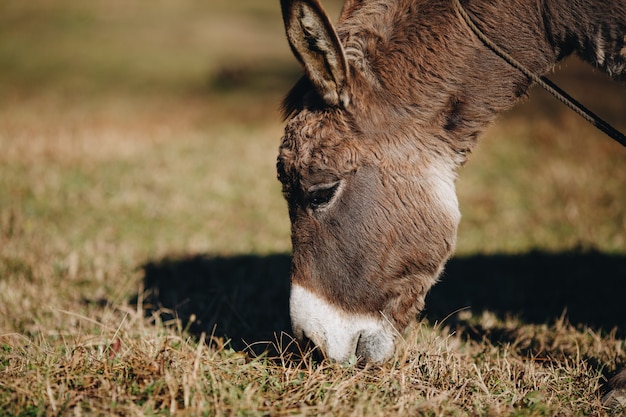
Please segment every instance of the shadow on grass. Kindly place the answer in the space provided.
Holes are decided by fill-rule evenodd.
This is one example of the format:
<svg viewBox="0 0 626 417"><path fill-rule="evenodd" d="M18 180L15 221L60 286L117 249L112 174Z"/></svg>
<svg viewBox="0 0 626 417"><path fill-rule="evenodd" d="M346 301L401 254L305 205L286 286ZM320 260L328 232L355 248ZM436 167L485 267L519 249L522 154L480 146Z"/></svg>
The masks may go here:
<svg viewBox="0 0 626 417"><path fill-rule="evenodd" d="M626 255L610 255L592 251L576 251L560 253L537 252L518 255L481 255L455 258L449 262L440 281L429 294L426 301L426 317L432 321L441 321L457 309L468 308L476 314L488 309L499 317L514 316L527 323L553 323L564 314L572 325L585 325L597 330L610 331L617 327L623 335L626 330Z"/></svg>
<svg viewBox="0 0 626 417"><path fill-rule="evenodd" d="M290 256L277 254L265 256L243 255L228 257L198 255L176 258L167 258L143 264L145 297L144 306L148 315L159 309L163 321L178 318L191 333L199 335L203 332L230 342L232 348L242 350L251 345L255 352L266 350L268 343L276 341L276 335L290 331L289 308L288 310Z"/></svg>
<svg viewBox="0 0 626 417"><path fill-rule="evenodd" d="M626 256L610 255L594 252L545 253L533 252L521 255L501 255L458 257L449 262L440 283L434 287L427 299L426 318L432 322L441 321L458 309L468 307L475 312L488 310L502 317L515 316L528 323L552 323L566 311L569 321L575 325L583 324L598 330L609 331L615 327L626 330L626 305L624 291L626 284ZM177 317L194 334L205 332L231 341L231 346L238 351L250 344L276 341L276 334L290 331L288 308L290 255L277 254L266 256L247 255L228 257L216 257L205 255L163 259L143 265L146 296L144 301L148 314L159 309L164 320ZM266 349L268 344L260 343L255 351Z"/></svg>

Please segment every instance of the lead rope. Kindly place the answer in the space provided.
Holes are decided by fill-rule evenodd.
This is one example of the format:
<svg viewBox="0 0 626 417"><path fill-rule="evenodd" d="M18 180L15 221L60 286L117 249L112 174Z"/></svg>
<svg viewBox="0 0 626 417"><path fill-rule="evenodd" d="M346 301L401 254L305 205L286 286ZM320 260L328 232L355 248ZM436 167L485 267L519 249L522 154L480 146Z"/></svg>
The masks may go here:
<svg viewBox="0 0 626 417"><path fill-rule="evenodd" d="M626 136L618 130L588 109L544 76L539 76L527 68L511 56L487 37L475 23L473 19L462 6L459 0L453 0L453 4L465 22L475 35L497 55L513 67L518 70L531 80L536 83L588 122L625 147L626 147Z"/></svg>

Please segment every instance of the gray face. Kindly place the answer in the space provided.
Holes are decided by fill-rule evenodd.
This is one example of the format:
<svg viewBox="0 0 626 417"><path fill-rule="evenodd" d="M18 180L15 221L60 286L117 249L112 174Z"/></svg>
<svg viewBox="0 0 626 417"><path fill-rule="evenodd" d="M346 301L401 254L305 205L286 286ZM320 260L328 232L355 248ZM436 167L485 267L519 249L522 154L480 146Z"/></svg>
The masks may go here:
<svg viewBox="0 0 626 417"><path fill-rule="evenodd" d="M292 227L293 260L291 282L291 313L294 332L298 337L307 336L331 359L345 361L355 354L373 361L381 361L393 354L395 337L416 315L423 307L425 295L436 279L454 246L457 225L460 217L455 194L453 168L412 148L412 141L391 141L372 138L351 128L354 124L341 110L321 111L304 110L288 123L278 159L278 172L288 204Z"/></svg>

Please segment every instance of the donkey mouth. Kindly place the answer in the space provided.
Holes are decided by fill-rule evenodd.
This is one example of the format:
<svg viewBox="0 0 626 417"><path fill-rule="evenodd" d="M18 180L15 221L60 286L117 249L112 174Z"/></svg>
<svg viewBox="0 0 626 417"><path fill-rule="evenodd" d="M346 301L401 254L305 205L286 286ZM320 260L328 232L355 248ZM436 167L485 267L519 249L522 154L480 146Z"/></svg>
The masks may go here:
<svg viewBox="0 0 626 417"><path fill-rule="evenodd" d="M309 339L320 349L325 357L338 362L347 362L355 356L366 361L379 363L384 361L394 354L394 332L390 325L383 318L366 315L358 315L346 312L335 306L314 293L298 285L293 285L291 290L290 305L290 310L294 335L300 340Z"/></svg>

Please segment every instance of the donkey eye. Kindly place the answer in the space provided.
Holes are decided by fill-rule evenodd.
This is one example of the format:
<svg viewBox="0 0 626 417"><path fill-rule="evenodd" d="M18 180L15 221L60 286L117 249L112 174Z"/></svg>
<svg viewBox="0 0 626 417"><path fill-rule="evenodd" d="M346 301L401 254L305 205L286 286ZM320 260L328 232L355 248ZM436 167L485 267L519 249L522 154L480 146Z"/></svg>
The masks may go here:
<svg viewBox="0 0 626 417"><path fill-rule="evenodd" d="M339 182L328 185L317 186L310 190L308 194L308 201L309 205L312 209L316 209L321 207L329 203L332 199L336 193L339 186Z"/></svg>

